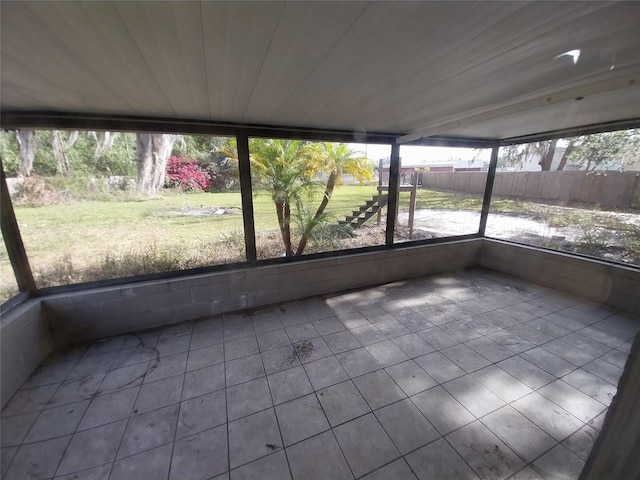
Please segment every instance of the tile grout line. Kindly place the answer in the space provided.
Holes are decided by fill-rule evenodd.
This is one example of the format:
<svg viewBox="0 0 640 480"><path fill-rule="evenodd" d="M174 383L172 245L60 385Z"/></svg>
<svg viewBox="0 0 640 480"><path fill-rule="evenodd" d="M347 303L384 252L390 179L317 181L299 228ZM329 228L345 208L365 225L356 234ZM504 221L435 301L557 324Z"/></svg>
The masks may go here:
<svg viewBox="0 0 640 480"><path fill-rule="evenodd" d="M221 316L222 320L222 336L223 340L222 345L223 353L222 351L223 361L224 389L225 405L226 421L225 425L226 429L227 459L227 466L226 470L230 475L231 467L230 457L231 455L231 450L229 430L229 408L227 396L227 363L225 359L226 352L225 339L224 341L225 333L224 335L225 321L224 316Z"/></svg>
<svg viewBox="0 0 640 480"><path fill-rule="evenodd" d="M271 401L271 405L270 409L273 409L274 416L276 420L276 424L282 445L282 450L285 456L285 460L287 464L287 468L290 476L293 480L293 475L288 457L284 440L280 426L280 422L278 418L278 415L271 388L268 378L267 372L264 364L264 360L261 352L259 353L264 373L264 379L268 389ZM275 455L278 453L275 452L266 456ZM251 460L254 461L258 460L261 458L266 458L264 457L260 457L257 459ZM256 335L256 343L257 341L257 333Z"/></svg>
<svg viewBox="0 0 640 480"><path fill-rule="evenodd" d="M135 407L138 398L146 377L149 372L149 367L154 360L155 355L158 354L157 347L159 341L160 335L159 333L158 338L154 343L154 346L148 348L153 348L153 351L151 357L148 362L146 371L142 378L142 381L137 393L130 412L129 416L127 417L125 426L122 432L118 446L115 452L113 460L111 463L111 468L109 472L108 478L110 478L113 471L113 468L118 459L118 454L122 445L122 443L128 427L134 415ZM140 342L138 346L143 345L143 340L139 337L138 338ZM159 362L159 356L158 359Z"/></svg>
<svg viewBox="0 0 640 480"><path fill-rule="evenodd" d="M194 322L191 322L189 333L183 336L189 335L189 348L187 352L187 358L185 362L184 369L181 375L182 379L180 390L180 399L178 403L178 409L176 419L175 428L171 445L171 452L169 461L169 465L167 473L166 478L170 478L173 464L177 434L180 423L180 416L182 412L182 399L184 392L184 384L186 380L187 367L191 349L191 342L193 338L193 332ZM160 448L158 446L153 448Z"/></svg>
<svg viewBox="0 0 640 480"><path fill-rule="evenodd" d="M87 411L93 402L93 400L99 396L100 388L102 384L112 369L113 365L118 357L124 346L127 341L129 334L125 334L125 339L122 343L109 368L102 379L98 387L92 395L86 409L77 425L70 437L69 442L65 448L65 449L56 468L56 474L60 467L70 444L77 432L78 428L85 416ZM115 460L115 455L114 460L108 463L114 464ZM92 345L96 344L94 342ZM123 434L124 436L124 429ZM117 450L116 453L117 456Z"/></svg>

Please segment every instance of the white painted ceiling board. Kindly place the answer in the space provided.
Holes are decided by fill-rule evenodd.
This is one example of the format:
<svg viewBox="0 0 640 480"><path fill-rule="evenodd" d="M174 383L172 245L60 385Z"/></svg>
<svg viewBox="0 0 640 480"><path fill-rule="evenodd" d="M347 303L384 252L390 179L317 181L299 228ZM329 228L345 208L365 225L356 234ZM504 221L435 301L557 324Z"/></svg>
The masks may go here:
<svg viewBox="0 0 640 480"><path fill-rule="evenodd" d="M96 58L100 59L97 63L103 63L107 71L105 75L118 91L122 92L129 102L134 104L140 115L159 115L163 112L171 111L171 105L164 94L160 85L141 52L137 47L130 33L115 6L112 2L83 2L82 7L88 14L91 20L83 31L83 45L98 44ZM68 16L79 7L73 2L62 4Z"/></svg>
<svg viewBox="0 0 640 480"><path fill-rule="evenodd" d="M61 40L56 31L52 31L48 28L46 19L34 17L25 4L16 4L14 12L15 22L3 22L2 35L2 48L8 50L7 57L22 65L27 70L39 74L34 76L42 81L42 90L45 94L50 85L62 90L68 90L73 98L79 98L83 102L89 99L99 109L106 108L109 103L108 99L110 93L113 102L117 103L122 100L103 79L85 67L80 57L68 46ZM12 77L13 71L9 68L10 64L3 62L3 71L17 86L25 79ZM29 18L33 24L33 28L24 28L22 19ZM95 94L96 90L103 93L105 97L99 97ZM73 76L68 74L74 72Z"/></svg>
<svg viewBox="0 0 640 480"><path fill-rule="evenodd" d="M37 2L1 1L1 77L0 106L3 110L38 109L83 113L124 114L365 131L382 131L406 134L533 97L629 72L640 73L640 2L220 2L216 1L166 2ZM516 125L525 134L549 129L548 125L640 117L640 102L628 92L618 92L611 98L621 99L606 105L593 101L607 111L590 110L591 101L570 109L578 114L559 115L560 105L514 115L506 122L495 119L456 130L460 133L485 137L495 134L498 125L513 132ZM554 60L557 55L573 48L583 49L577 66L567 57Z"/></svg>
<svg viewBox="0 0 640 480"><path fill-rule="evenodd" d="M10 103L14 104L18 104L23 105L27 108L35 110L43 110L50 109L52 105L49 105L39 100L19 92L14 88L7 94L5 96Z"/></svg>
<svg viewBox="0 0 640 480"><path fill-rule="evenodd" d="M445 131L442 135L483 138L494 138L498 135L505 138L527 135L531 124L535 124L543 126L538 132L545 132L570 128L576 125L588 125L634 117L637 113L637 106L630 102L629 98L635 98L636 102L640 102L640 87L624 92L619 91L588 97L582 100L555 105L542 109L533 110L517 115L506 116L490 122L475 124L467 127Z"/></svg>
<svg viewBox="0 0 640 480"><path fill-rule="evenodd" d="M240 121L245 120L245 111L260 72L283 9L284 2L232 2L226 3L202 2L204 43L209 84L209 97L211 101L211 118L215 120Z"/></svg>
<svg viewBox="0 0 640 480"><path fill-rule="evenodd" d="M337 4L324 2L295 2L286 4L259 77L250 100L250 109L245 113L259 122L269 123L275 114L282 114L292 93L298 85L306 85L316 70L320 62L325 58L351 25L363 12L368 2L350 2Z"/></svg>
<svg viewBox="0 0 640 480"><path fill-rule="evenodd" d="M127 102L127 91L136 87L129 82L119 84L114 82L114 69L111 61L112 51L102 35L95 31L95 25L89 13L79 3L74 5L54 3L44 3L33 9L27 4L30 13L44 25L50 22L63 27L50 32L39 31L51 37L51 55L41 57L38 66L48 73L55 74L60 68L59 62L68 57L69 61L64 67L74 70L75 78L73 83L66 82L63 76L58 82L59 88L66 88L75 93L81 94L85 109L97 103L110 111L126 111L131 110L138 113L134 102ZM103 88L98 89L92 88L93 83ZM76 45L84 45L83 49L77 49ZM56 53L63 48L63 54ZM25 57L29 62L32 57ZM88 43L87 38L92 38Z"/></svg>
<svg viewBox="0 0 640 480"><path fill-rule="evenodd" d="M418 29L424 21L415 14L429 4L434 11L442 7L438 4L411 2L407 3L405 8L397 9L392 2L372 2L366 9L321 63L313 76L295 90L291 96L291 103L284 103L282 109L289 109L297 105L312 115L322 116L322 112L316 112L333 94L358 75L384 53L406 37L407 31ZM357 85L352 91L354 95L358 95Z"/></svg>
<svg viewBox="0 0 640 480"><path fill-rule="evenodd" d="M208 117L208 108L203 108L207 94L206 78L203 74L204 70L203 40L200 22L200 7L198 3L188 2L178 6L171 3L155 2L119 2L116 7L137 47L160 87L176 117L186 117L193 116L197 118Z"/></svg>
<svg viewBox="0 0 640 480"><path fill-rule="evenodd" d="M527 63L526 74L530 76L535 76L540 68L544 68L545 64L550 64L554 54L546 50L542 50L538 45L545 38L536 34L521 38L516 49L515 42L506 42L500 45L493 44L489 47L484 39L477 39L467 45L463 45L462 49L471 47L468 52L464 53L458 58L452 56L451 63L442 65L433 65L436 69L441 68L450 70L447 75L440 78L437 84L425 84L422 91L413 93L418 96L423 93L433 99L437 99L445 102L452 98L461 98L455 93L462 93L467 99L474 98L479 101L485 98L485 94L476 94L475 87L479 85L486 85L490 83L499 91L503 90L504 86L514 82L512 75L522 69L517 63L522 62ZM485 56L478 61L478 49L473 49L474 43L480 45L480 52L485 52ZM521 85L530 89L537 85L533 80ZM539 25L534 26L529 33L535 32ZM473 79L475 84L469 84L469 79ZM445 95L449 91L454 95ZM491 78L491 82L487 82L487 78ZM443 112L436 112L436 116Z"/></svg>
<svg viewBox="0 0 640 480"><path fill-rule="evenodd" d="M2 63L3 75L2 74L3 99L10 95L17 99L22 99L20 103L29 108L54 108L61 104L69 105L79 110L86 107L80 96L66 89L60 88L50 83L46 76L46 72L33 70L16 61L12 57L5 56Z"/></svg>
<svg viewBox="0 0 640 480"><path fill-rule="evenodd" d="M469 110L488 104L537 91L543 86L547 89L561 86L570 81L577 82L586 81L586 72L609 72L609 65L599 65L583 68L579 61L578 68L564 62L554 62L553 58L556 54L552 48L543 49L542 53L536 52L533 58L530 53L538 42L553 46L546 35L538 39L532 39L527 45L531 45L526 52L515 52L512 57L508 55L495 59L489 68L479 68L475 71L449 79L448 83L426 89L424 93L437 101L428 103L432 114L430 119L448 115L454 112L463 113L465 104ZM421 101L416 101L415 108L405 111L408 120L415 125L427 120L421 107ZM597 35L594 44L604 43L607 36ZM634 39L633 30L627 29L623 36ZM468 81L473 78L473 83Z"/></svg>
<svg viewBox="0 0 640 480"><path fill-rule="evenodd" d="M478 18L474 11L474 15L466 16L462 20L472 18L479 20L473 25L464 24L469 27L462 32L457 31L452 35L445 37L448 41L448 47L435 49L439 54L434 57L432 52L426 51L428 56L426 62L422 62L420 56L414 52L410 58L405 59L404 63L413 66L411 73L408 78L416 79L420 88L407 90L408 85L403 84L400 91L405 93L404 97L397 100L406 101L415 95L432 93L432 97L440 97L440 93L433 93L432 89L440 84L446 86L450 80L454 79L479 66L486 68L489 60L508 48L502 39L503 44L494 41L489 37L493 36L493 31L500 28L500 24L492 24L488 17ZM503 24L512 23L514 17L510 16L505 19ZM443 34L447 36L448 28L443 27ZM446 25L446 19L442 18L440 23ZM490 16L497 12L489 10ZM517 1L510 5L520 5Z"/></svg>
<svg viewBox="0 0 640 480"><path fill-rule="evenodd" d="M466 71L461 71L437 85L425 85L423 92L413 92L414 98L419 101L414 102L416 118L412 116L412 111L404 111L411 123L419 122L423 103L419 100L424 93L424 102L428 104L433 117L464 111L457 103L466 102L471 109L485 103L489 104L514 95L523 94L530 90L536 90L539 85L552 86L553 82L538 79L546 69L552 68L552 58L559 52L566 51L546 47L540 54L539 44L549 44L545 36L539 38L530 36L521 40L517 50L510 46L511 51L505 51L504 47L497 45L490 48L481 45L483 51L503 51L504 53ZM451 61L453 66L468 64L464 59ZM574 75L572 71L560 74L563 80ZM540 26L536 25L532 32L539 31ZM402 100L408 101L408 97Z"/></svg>
<svg viewBox="0 0 640 480"><path fill-rule="evenodd" d="M233 85L237 82L235 95L226 95L227 90L223 87L223 105L227 105L222 111L232 111L231 115L241 121L251 121L245 114L250 99L263 66L284 7L284 3L272 4L259 3L251 6L238 3L232 11L231 20L232 24L244 23L244 28L236 33L239 38L245 37L249 40L244 42L241 68L236 75L232 75L237 66L235 57L232 53L226 58L225 67L231 74L227 76L227 81Z"/></svg>

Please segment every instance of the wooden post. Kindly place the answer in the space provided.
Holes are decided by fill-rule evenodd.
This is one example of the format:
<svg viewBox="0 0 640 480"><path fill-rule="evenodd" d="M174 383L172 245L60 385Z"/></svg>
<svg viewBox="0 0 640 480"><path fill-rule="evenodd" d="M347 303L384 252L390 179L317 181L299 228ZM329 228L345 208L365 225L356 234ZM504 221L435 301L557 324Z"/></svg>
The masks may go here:
<svg viewBox="0 0 640 480"><path fill-rule="evenodd" d="M416 203L417 189L418 180L419 174L418 172L414 172L412 180L412 186L410 200L409 223L409 236L411 240L413 236L414 216Z"/></svg>
<svg viewBox="0 0 640 480"><path fill-rule="evenodd" d="M379 172L378 187L381 187L383 184L383 160L382 157L379 161L379 168L378 170ZM377 219L377 225L380 226L381 222L382 212L382 208L378 208ZM381 195L381 191L379 188L377 191L377 195Z"/></svg>

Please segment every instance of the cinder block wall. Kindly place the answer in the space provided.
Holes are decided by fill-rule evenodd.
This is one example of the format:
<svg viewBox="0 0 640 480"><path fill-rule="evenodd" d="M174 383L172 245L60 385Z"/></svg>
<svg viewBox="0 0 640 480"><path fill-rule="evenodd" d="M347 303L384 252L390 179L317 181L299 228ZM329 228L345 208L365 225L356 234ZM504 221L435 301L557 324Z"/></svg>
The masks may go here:
<svg viewBox="0 0 640 480"><path fill-rule="evenodd" d="M44 309L51 320L53 337L57 346L199 318L215 314L259 307L286 301L361 287L382 284L408 278L479 265L481 238L448 243L358 254L268 266L249 267L215 273L174 278L51 296L42 300Z"/></svg>
<svg viewBox="0 0 640 480"><path fill-rule="evenodd" d="M636 269L557 252L547 251L535 248L484 238L479 265L502 272L545 286L563 291L595 302L604 303L640 316L640 272Z"/></svg>
<svg viewBox="0 0 640 480"><path fill-rule="evenodd" d="M1 363L0 392L0 400L3 407L19 387L46 357L53 352L55 346L49 326L41 312L41 305L39 300L30 300L11 310L7 316L3 314L0 326L0 359Z"/></svg>

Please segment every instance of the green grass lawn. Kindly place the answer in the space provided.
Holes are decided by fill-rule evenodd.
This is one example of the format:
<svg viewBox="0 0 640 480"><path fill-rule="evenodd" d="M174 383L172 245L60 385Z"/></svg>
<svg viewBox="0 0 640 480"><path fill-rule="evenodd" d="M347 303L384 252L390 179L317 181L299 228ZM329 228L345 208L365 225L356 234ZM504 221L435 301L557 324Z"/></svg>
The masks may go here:
<svg viewBox="0 0 640 480"><path fill-rule="evenodd" d="M217 264L244 260L243 220L241 214L198 216L186 214L197 209L217 207L241 207L241 195L237 193L167 194L150 199L135 201L83 201L36 208L16 207L15 211L26 250L39 286L45 286L104 278L123 277L139 273ZM552 226L597 225L614 230L624 231L630 227L606 212L583 209L573 209L516 200L495 198L492 202L492 211L531 218L545 222ZM273 201L267 192L256 192L253 199L255 224L259 249L270 241L272 250L267 256L277 255L281 245ZM419 189L416 204L418 209L447 209L480 211L482 204L481 195L443 192ZM338 222L377 192L375 186L341 186L336 189L327 210ZM16 289L6 251L0 251L0 302ZM399 210L408 211L409 193L401 193ZM314 212L321 199L319 195L308 203L309 209Z"/></svg>
<svg viewBox="0 0 640 480"><path fill-rule="evenodd" d="M137 201L85 201L35 208L15 207L16 215L29 260L37 278L45 271L57 270L56 275L67 274L59 270L76 269L101 262L108 256L117 259L119 255L148 250L201 251L203 264L215 264L243 260L244 252L242 215L195 216L186 214L195 209L217 207L241 207L241 195L237 193L205 193L165 194L152 199ZM327 211L337 219L344 217L376 192L375 187L345 186L336 189ZM253 198L256 233L279 229L274 204L267 192L257 192ZM3 279L13 277L6 253L0 252L0 274ZM320 201L319 195L310 206L314 208ZM211 245L220 245L223 247L211 250ZM2 280L3 286L11 282Z"/></svg>
<svg viewBox="0 0 640 480"><path fill-rule="evenodd" d="M102 250L122 246L157 243L162 244L195 241L214 241L227 235L243 231L242 215L197 216L187 215L188 210L216 207L241 207L240 193L200 193L196 194L167 195L143 201L123 202L83 202L36 208L16 208L16 214L26 248L31 257L44 258L51 256L58 256L60 251L73 246L74 256L86 255L91 256ZM337 188L326 211L339 218L349 213L376 191L374 187L345 186ZM255 227L257 232L279 228L273 202L267 193L258 192L253 198Z"/></svg>

